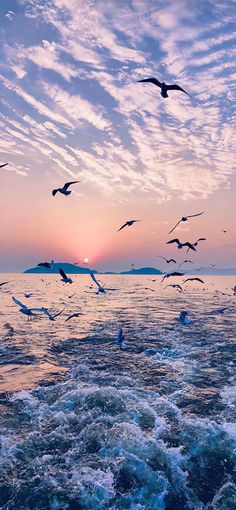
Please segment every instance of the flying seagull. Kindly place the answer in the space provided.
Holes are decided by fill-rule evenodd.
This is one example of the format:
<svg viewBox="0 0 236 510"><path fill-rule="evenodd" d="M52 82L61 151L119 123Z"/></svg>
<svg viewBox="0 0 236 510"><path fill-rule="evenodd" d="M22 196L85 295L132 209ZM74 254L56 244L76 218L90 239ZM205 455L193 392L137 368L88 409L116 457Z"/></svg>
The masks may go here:
<svg viewBox="0 0 236 510"><path fill-rule="evenodd" d="M0 168L2 168L8 165L8 163L4 163L6 164L2 164L1 163Z"/></svg>
<svg viewBox="0 0 236 510"><path fill-rule="evenodd" d="M195 247L196 246L188 242L182 243L178 240L180 239L174 238L176 239L173 239L167 242L166 244L171 244L176 243L178 248L178 249L182 249L185 246L187 246L189 251L190 250L197 251Z"/></svg>
<svg viewBox="0 0 236 510"><path fill-rule="evenodd" d="M184 264L187 263L191 263L192 264L194 263L190 260L187 259L183 261L177 266L180 267Z"/></svg>
<svg viewBox="0 0 236 510"><path fill-rule="evenodd" d="M97 280L93 272L91 270L90 273L89 273L92 279L97 286L98 288L98 292L104 293L106 292L104 288L104 287L101 286Z"/></svg>
<svg viewBox="0 0 236 510"><path fill-rule="evenodd" d="M0 283L0 287L1 287L7 284L7 283L11 283L8 281L4 281L6 282L2 282Z"/></svg>
<svg viewBox="0 0 236 510"><path fill-rule="evenodd" d="M201 215L205 212L203 210L203 212L191 215L185 216L187 217L182 217L177 223L171 230L170 232L169 230L169 234L172 233L181 222L185 222L188 221L189 218L196 217Z"/></svg>
<svg viewBox="0 0 236 510"><path fill-rule="evenodd" d="M83 314L80 313L74 313L68 317L65 321L66 322L73 318L76 318L80 316L81 315Z"/></svg>
<svg viewBox="0 0 236 510"><path fill-rule="evenodd" d="M214 311L209 312L210 315L214 315L217 314L222 315L224 314L227 309L228 311L228 307L225 307L225 308L213 310Z"/></svg>
<svg viewBox="0 0 236 510"><path fill-rule="evenodd" d="M183 283L183 284L189 281L197 281L204 284L205 282L201 279L197 277L192 277L194 278L187 278Z"/></svg>
<svg viewBox="0 0 236 510"><path fill-rule="evenodd" d="M188 312L186 311L181 311L179 317L175 319L177 320L175 321L178 321L182 323L184 325L190 324L190 320L187 318Z"/></svg>
<svg viewBox="0 0 236 510"><path fill-rule="evenodd" d="M138 222L142 220L130 220L128 221L120 227L117 231L119 231L123 229L128 226L128 227L132 226L135 222Z"/></svg>
<svg viewBox="0 0 236 510"><path fill-rule="evenodd" d="M64 283L68 283L72 284L73 282L71 278L66 275L62 268L59 268L59 272L62 277L61 281Z"/></svg>
<svg viewBox="0 0 236 510"><path fill-rule="evenodd" d="M183 292L183 290L181 286L177 284L168 284L165 288L164 286L165 290L167 287L171 287L175 288L180 291Z"/></svg>
<svg viewBox="0 0 236 510"><path fill-rule="evenodd" d="M38 263L37 266L39 267L43 267L49 269L51 269L51 264L47 262L41 262L43 263Z"/></svg>
<svg viewBox="0 0 236 510"><path fill-rule="evenodd" d="M176 263L177 262L173 259L166 259L165 257L161 256L157 256L157 257L162 259L165 260L165 261L168 265L170 262Z"/></svg>
<svg viewBox="0 0 236 510"><path fill-rule="evenodd" d="M176 90L184 92L186 94L190 97L191 97L183 88L176 84L170 85L166 84L165 82L161 82L155 78L148 78L146 79L138 80L138 82L146 82L151 83L161 88L161 94L163 98L165 98L169 97L167 93L167 91L172 90Z"/></svg>
<svg viewBox="0 0 236 510"><path fill-rule="evenodd" d="M118 344L116 345L119 345L121 351L122 349L122 347L125 337L121 328L118 331L116 343Z"/></svg>
<svg viewBox="0 0 236 510"><path fill-rule="evenodd" d="M175 272L171 272L173 273L169 273L165 275L164 276L161 281L161 283L163 282L165 278L167 278L177 276L184 276L185 274L186 273Z"/></svg>
<svg viewBox="0 0 236 510"><path fill-rule="evenodd" d="M55 196L57 192L59 192L64 195L67 196L70 194L71 194L71 190L68 190L69 186L72 186L70 185L78 183L81 181L71 181L73 182L69 182L65 183L63 187L61 188L54 189L52 192L52 195Z"/></svg>
<svg viewBox="0 0 236 510"><path fill-rule="evenodd" d="M50 321L51 320L55 320L55 317L61 314L62 312L62 311L53 316L50 313L47 309L43 307L41 308L29 308L20 301L18 300L14 297L12 297L13 302L19 306L20 307L19 311L24 314L28 316L28 320L30 320L30 317L38 315L37 314L32 312L36 311L34 312L41 312L47 315Z"/></svg>
<svg viewBox="0 0 236 510"><path fill-rule="evenodd" d="M200 238L194 243L192 243L193 248L194 247L198 245L199 241L204 241L207 239L205 238ZM188 252L190 248L191 247L188 248L186 253L188 253Z"/></svg>

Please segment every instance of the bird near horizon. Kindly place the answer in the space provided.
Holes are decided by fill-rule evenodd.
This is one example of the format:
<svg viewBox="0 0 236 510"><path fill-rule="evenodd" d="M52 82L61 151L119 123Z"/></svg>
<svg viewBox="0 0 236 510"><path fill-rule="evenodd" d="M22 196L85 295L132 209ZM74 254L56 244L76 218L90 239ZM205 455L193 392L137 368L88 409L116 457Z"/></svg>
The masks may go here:
<svg viewBox="0 0 236 510"><path fill-rule="evenodd" d="M183 243L180 242L178 238L176 238L171 240L165 243L167 244L171 244L176 243L178 248L178 249L182 249L185 246L189 247L187 251L191 250L190 249L194 251L197 251L195 247L196 246L191 243L187 242Z"/></svg>
<svg viewBox="0 0 236 510"><path fill-rule="evenodd" d="M183 261L177 266L180 267L184 264L187 263L191 263L192 264L194 263L190 260L187 259Z"/></svg>
<svg viewBox="0 0 236 510"><path fill-rule="evenodd" d="M43 267L49 269L51 269L51 263L47 262L41 262L43 263L38 263L37 266L39 267Z"/></svg>
<svg viewBox="0 0 236 510"><path fill-rule="evenodd" d="M175 263L177 262L173 259L166 259L165 257L161 256L156 256L159 258L163 259L167 264L171 263L171 262Z"/></svg>
<svg viewBox="0 0 236 510"><path fill-rule="evenodd" d="M81 311L80 313L74 313L68 317L65 321L66 322L72 319L73 318L77 318L81 315L82 315Z"/></svg>
<svg viewBox="0 0 236 510"><path fill-rule="evenodd" d="M126 227L131 227L134 223L139 222L142 220L130 220L128 221L121 226L117 231L118 232L125 228Z"/></svg>
<svg viewBox="0 0 236 510"><path fill-rule="evenodd" d="M170 90L175 90L183 92L189 96L190 97L191 97L183 88L176 84L169 85L164 82L161 82L155 78L148 78L144 79L138 80L139 84L140 82L144 82L151 83L157 86L161 89L161 94L163 98L167 98L169 97L167 93Z"/></svg>
<svg viewBox="0 0 236 510"><path fill-rule="evenodd" d="M71 278L67 276L62 268L59 268L59 272L62 277L61 281L66 284L67 283L72 284L73 282Z"/></svg>
<svg viewBox="0 0 236 510"><path fill-rule="evenodd" d="M197 277L192 277L194 278L188 278L185 280L184 280L183 284L189 281L197 281L203 284L205 283L203 280Z"/></svg>
<svg viewBox="0 0 236 510"><path fill-rule="evenodd" d="M178 290L182 292L183 292L183 291L182 287L178 284L169 284L165 287L163 288L166 289L168 287L176 288Z"/></svg>
<svg viewBox="0 0 236 510"><path fill-rule="evenodd" d="M184 276L185 274L186 273L175 272L171 272L173 273L168 273L165 275L164 276L161 281L161 284L164 280L165 279L170 277L179 276Z"/></svg>
<svg viewBox="0 0 236 510"><path fill-rule="evenodd" d="M204 214L205 211L203 211L203 212L191 215L186 216L181 218L177 223L168 233L169 234L173 232L181 222L186 222L190 218L196 217L201 215Z"/></svg>
<svg viewBox="0 0 236 510"><path fill-rule="evenodd" d="M120 348L120 350L122 350L122 346L125 338L125 334L124 336L123 331L121 327L118 331L116 342L117 344Z"/></svg>
<svg viewBox="0 0 236 510"><path fill-rule="evenodd" d="M3 163L5 164L1 164L0 167L1 168L2 168L8 165L8 163Z"/></svg>
<svg viewBox="0 0 236 510"><path fill-rule="evenodd" d="M52 194L54 197L58 191L59 192L64 195L67 196L71 194L72 192L73 191L67 189L72 185L81 182L79 181L73 181L65 183L63 187L61 188L53 189Z"/></svg>
<svg viewBox="0 0 236 510"><path fill-rule="evenodd" d="M11 282L7 281L4 281L6 282L1 282L0 284L0 288L1 287Z"/></svg>

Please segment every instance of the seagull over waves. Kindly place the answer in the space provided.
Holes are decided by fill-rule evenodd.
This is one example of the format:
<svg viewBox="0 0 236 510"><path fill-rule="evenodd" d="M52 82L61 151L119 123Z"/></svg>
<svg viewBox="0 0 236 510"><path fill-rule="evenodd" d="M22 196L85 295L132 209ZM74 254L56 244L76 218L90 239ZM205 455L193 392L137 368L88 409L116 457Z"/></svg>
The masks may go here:
<svg viewBox="0 0 236 510"><path fill-rule="evenodd" d="M165 275L164 276L161 281L161 283L163 282L165 278L167 278L177 276L184 276L185 274L186 273L175 272L171 272L173 273L169 273Z"/></svg>
<svg viewBox="0 0 236 510"><path fill-rule="evenodd" d="M187 246L189 251L190 250L197 251L195 247L196 246L191 243L187 242L183 243L180 242L179 239L176 238L171 240L165 243L167 244L171 244L176 243L178 248L178 249L182 249L185 246Z"/></svg>
<svg viewBox="0 0 236 510"><path fill-rule="evenodd" d="M191 215L186 216L181 218L177 223L171 230L170 232L169 230L169 234L172 233L181 222L184 222L188 221L189 218L196 217L201 215L206 211L203 211L203 212Z"/></svg>
<svg viewBox="0 0 236 510"><path fill-rule="evenodd" d="M228 307L225 307L225 308L213 310L214 311L209 312L210 315L214 315L217 314L222 315L224 314L227 309L228 311Z"/></svg>
<svg viewBox="0 0 236 510"><path fill-rule="evenodd" d="M181 310L180 315L177 319L176 317L176 321L178 321L182 323L184 325L190 324L191 321L187 318L188 312L186 311L182 311Z"/></svg>
<svg viewBox="0 0 236 510"><path fill-rule="evenodd" d="M177 262L173 259L166 259L165 257L161 256L157 256L157 257L162 259L165 260L165 261L168 265L170 262L176 263Z"/></svg>
<svg viewBox="0 0 236 510"><path fill-rule="evenodd" d="M47 309L43 307L41 308L29 308L20 301L18 300L14 297L12 297L12 299L16 305L17 304L20 308L19 311L24 314L28 316L28 320L30 320L30 317L38 315L37 314L32 312L36 311L34 312L40 312L45 314L48 316L49 320L55 320L55 317L61 314L62 312L62 311L57 314L53 316L50 313Z"/></svg>
<svg viewBox="0 0 236 510"><path fill-rule="evenodd" d="M105 293L106 291L106 290L108 291L113 291L117 289L112 288L108 288L107 287L105 291L105 289L104 286L101 286L95 276L93 272L94 271L90 271L90 273L89 273L92 279L96 285L97 285L98 289L97 293Z"/></svg>
<svg viewBox="0 0 236 510"><path fill-rule="evenodd" d="M125 337L121 328L118 331L116 343L118 344L116 345L119 345L121 351L122 349L122 347Z"/></svg>
<svg viewBox="0 0 236 510"><path fill-rule="evenodd" d="M177 284L168 284L165 288L164 286L165 290L167 287L171 287L175 288L181 292L183 292L183 290L181 286Z"/></svg>
<svg viewBox="0 0 236 510"><path fill-rule="evenodd" d="M146 82L151 83L161 88L161 94L163 98L165 98L169 97L167 93L170 90L176 90L181 91L188 95L190 97L191 97L183 88L176 84L170 85L166 84L165 82L161 82L155 78L148 78L144 79L138 80L138 82Z"/></svg>
<svg viewBox="0 0 236 510"><path fill-rule="evenodd" d="M71 278L66 275L62 268L59 268L59 272L62 277L61 281L64 283L68 283L72 284L73 282Z"/></svg>
<svg viewBox="0 0 236 510"><path fill-rule="evenodd" d="M187 263L191 263L192 264L194 263L190 260L187 259L183 261L177 266L180 267L184 264Z"/></svg>
<svg viewBox="0 0 236 510"><path fill-rule="evenodd" d="M191 278L187 278L183 283L183 284L189 281L197 281L204 284L205 282L201 279L197 277L193 277Z"/></svg>
<svg viewBox="0 0 236 510"><path fill-rule="evenodd" d="M38 262L37 267L44 267L48 269L51 269L51 264L47 262L41 262L43 263L39 263Z"/></svg>
<svg viewBox="0 0 236 510"><path fill-rule="evenodd" d="M63 187L61 188L54 189L52 192L52 195L55 196L57 192L59 192L64 195L67 196L73 191L69 190L68 189L70 185L78 183L81 181L71 181L73 182L69 182L65 183Z"/></svg>
<svg viewBox="0 0 236 510"><path fill-rule="evenodd" d="M8 165L8 163L3 163L5 164L1 164L0 167L1 168L2 168Z"/></svg>
<svg viewBox="0 0 236 510"><path fill-rule="evenodd" d="M7 281L4 281L6 282L1 282L0 284L0 288L1 287L11 282Z"/></svg>
<svg viewBox="0 0 236 510"><path fill-rule="evenodd" d="M66 322L73 318L76 318L80 316L81 315L83 314L81 313L74 313L68 317L65 321Z"/></svg>
<svg viewBox="0 0 236 510"><path fill-rule="evenodd" d="M128 227L132 226L135 222L138 222L142 220L130 220L128 221L120 227L117 231L119 231L123 229L128 226Z"/></svg>

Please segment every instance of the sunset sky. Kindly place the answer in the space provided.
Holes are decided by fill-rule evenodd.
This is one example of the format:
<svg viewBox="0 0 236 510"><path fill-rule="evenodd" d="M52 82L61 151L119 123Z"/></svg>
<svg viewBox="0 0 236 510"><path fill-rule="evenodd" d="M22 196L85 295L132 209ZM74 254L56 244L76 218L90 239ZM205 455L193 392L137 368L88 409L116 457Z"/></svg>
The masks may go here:
<svg viewBox="0 0 236 510"><path fill-rule="evenodd" d="M20 271L46 260L81 262L87 257L90 267L102 270L122 270L134 263L138 266L166 267L156 255L184 258L176 248L165 244L171 237L168 232L181 216L205 211L204 215L182 224L173 234L182 241L194 242L200 236L208 238L190 258L198 265L216 264L222 267L236 267L236 209L235 62L235 2L228 0L136 0L132 1L48 0L5 0L0 2L0 35L1 53L0 76L0 163L10 162L8 166L0 170L0 212L1 218L0 241L0 271ZM136 80L153 76L168 83L179 83L191 96L172 90L166 100L161 97L159 88ZM71 196L51 195L52 189L77 178L81 182L73 186ZM122 223L130 219L143 220L130 228L117 232Z"/></svg>

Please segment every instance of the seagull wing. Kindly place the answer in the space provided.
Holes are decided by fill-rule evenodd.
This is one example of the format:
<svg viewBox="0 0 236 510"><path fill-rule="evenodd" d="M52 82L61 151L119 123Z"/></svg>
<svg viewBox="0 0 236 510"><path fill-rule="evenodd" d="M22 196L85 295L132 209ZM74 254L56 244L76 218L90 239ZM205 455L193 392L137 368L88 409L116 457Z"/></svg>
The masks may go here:
<svg viewBox="0 0 236 510"><path fill-rule="evenodd" d="M63 270L64 269L59 268L59 272L62 277L63 278L67 278L67 276Z"/></svg>
<svg viewBox="0 0 236 510"><path fill-rule="evenodd" d="M155 78L148 78L146 79L138 80L138 82L148 82L153 84L161 88L161 82L159 81Z"/></svg>
<svg viewBox="0 0 236 510"><path fill-rule="evenodd" d="M57 189L54 189L52 190L52 194L54 197L59 190Z"/></svg>
<svg viewBox="0 0 236 510"><path fill-rule="evenodd" d="M6 284L10 282L6 281L1 283L0 282L0 287L5 285Z"/></svg>
<svg viewBox="0 0 236 510"><path fill-rule="evenodd" d="M99 288L100 286L100 285L97 280L93 272L92 271L89 273L92 279L96 284Z"/></svg>
<svg viewBox="0 0 236 510"><path fill-rule="evenodd" d="M81 182L79 181L70 181L72 182L68 182L64 184L63 189L64 190L66 191L70 185Z"/></svg>
<svg viewBox="0 0 236 510"><path fill-rule="evenodd" d="M117 231L119 231L125 228L128 224L128 222L127 222L121 226Z"/></svg>
<svg viewBox="0 0 236 510"><path fill-rule="evenodd" d="M22 308L27 309L27 306L26 306L21 302L14 297L12 297L12 299L14 302L16 304Z"/></svg>
<svg viewBox="0 0 236 510"><path fill-rule="evenodd" d="M188 242L184 243L183 242L183 246L187 246L188 248L188 252L191 248L193 251L197 251L194 245Z"/></svg>
<svg viewBox="0 0 236 510"><path fill-rule="evenodd" d="M166 243L166 244L170 244L174 243L181 244L179 240L179 239L176 238L171 240L167 242Z"/></svg>
<svg viewBox="0 0 236 510"><path fill-rule="evenodd" d="M196 217L201 215L206 211L203 211L203 212L191 215L186 216L187 218Z"/></svg>
<svg viewBox="0 0 236 510"><path fill-rule="evenodd" d="M206 240L206 238L199 238L197 241L197 242Z"/></svg>
<svg viewBox="0 0 236 510"><path fill-rule="evenodd" d="M190 94L187 93L183 88L176 84L172 84L174 85L167 85L167 90L176 90L181 91L188 95L190 97L191 97Z"/></svg>
<svg viewBox="0 0 236 510"><path fill-rule="evenodd" d="M181 223L182 219L180 219L176 225L171 229L172 230L168 232L168 234L172 233L179 224Z"/></svg>
<svg viewBox="0 0 236 510"><path fill-rule="evenodd" d="M7 165L9 164L7 163L0 165L0 168L2 168L6 166Z"/></svg>

